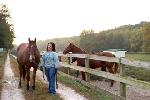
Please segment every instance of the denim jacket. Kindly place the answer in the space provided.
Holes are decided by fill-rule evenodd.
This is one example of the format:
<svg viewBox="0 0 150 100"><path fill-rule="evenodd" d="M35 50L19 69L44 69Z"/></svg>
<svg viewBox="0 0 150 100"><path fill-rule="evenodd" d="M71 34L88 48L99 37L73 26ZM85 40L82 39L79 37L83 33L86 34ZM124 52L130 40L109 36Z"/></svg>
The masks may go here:
<svg viewBox="0 0 150 100"><path fill-rule="evenodd" d="M46 68L48 68L53 67L58 68L59 61L58 56L59 55L55 52L51 51L52 52L47 52L42 55L43 65L42 66Z"/></svg>

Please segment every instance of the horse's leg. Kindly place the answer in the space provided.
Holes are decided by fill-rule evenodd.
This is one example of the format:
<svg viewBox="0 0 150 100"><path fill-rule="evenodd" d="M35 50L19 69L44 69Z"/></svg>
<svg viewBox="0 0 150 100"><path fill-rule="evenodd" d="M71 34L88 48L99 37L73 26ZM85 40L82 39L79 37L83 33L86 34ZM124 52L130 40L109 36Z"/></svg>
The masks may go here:
<svg viewBox="0 0 150 100"><path fill-rule="evenodd" d="M102 61L101 63L100 61L101 71L105 71L106 73L106 62Z"/></svg>
<svg viewBox="0 0 150 100"><path fill-rule="evenodd" d="M27 82L26 87L27 85L26 90L29 90L29 86L30 76L30 69L28 68L26 68L26 74L27 72L26 77Z"/></svg>
<svg viewBox="0 0 150 100"><path fill-rule="evenodd" d="M22 72L22 67L23 66L19 65L20 77L19 84L19 88L21 88L21 84Z"/></svg>
<svg viewBox="0 0 150 100"><path fill-rule="evenodd" d="M35 90L35 80L37 68L34 68L33 73L33 82L32 89Z"/></svg>
<svg viewBox="0 0 150 100"><path fill-rule="evenodd" d="M76 76L78 79L79 74L79 70L77 70L76 72Z"/></svg>
<svg viewBox="0 0 150 100"><path fill-rule="evenodd" d="M104 65L102 66L101 67L101 71L105 71L106 73L106 66Z"/></svg>
<svg viewBox="0 0 150 100"><path fill-rule="evenodd" d="M81 71L82 76L82 80L86 80L85 72Z"/></svg>
<svg viewBox="0 0 150 100"><path fill-rule="evenodd" d="M114 63L113 65L114 73L115 75L117 73L118 67L118 63Z"/></svg>
<svg viewBox="0 0 150 100"><path fill-rule="evenodd" d="M108 62L108 63L107 67L109 68L107 68L110 73L115 74L115 73L113 69L114 63ZM112 87L114 83L114 80L111 80L111 84L110 87Z"/></svg>

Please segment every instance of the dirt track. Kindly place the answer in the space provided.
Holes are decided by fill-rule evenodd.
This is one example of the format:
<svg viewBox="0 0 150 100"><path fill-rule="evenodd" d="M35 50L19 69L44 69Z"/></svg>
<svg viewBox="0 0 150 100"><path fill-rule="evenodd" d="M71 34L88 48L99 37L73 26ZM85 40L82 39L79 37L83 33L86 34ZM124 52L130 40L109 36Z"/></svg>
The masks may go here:
<svg viewBox="0 0 150 100"><path fill-rule="evenodd" d="M142 88L135 87L128 85L127 84L126 90L127 100L150 100L150 90L140 89ZM101 88L105 90L107 90L115 94L119 94L118 95L120 94L119 89L120 83L119 82L115 82L114 86L112 87L108 87L110 86L110 82L100 81L91 81L91 83L96 85Z"/></svg>
<svg viewBox="0 0 150 100"><path fill-rule="evenodd" d="M11 68L10 65L10 59L8 54L7 57L7 58L5 62L4 69L4 75L2 83L3 86L1 94L1 100L25 100L23 95L22 94L22 90L17 88L18 87L17 82L18 84L18 80L15 76L14 78L14 73L13 73Z"/></svg>

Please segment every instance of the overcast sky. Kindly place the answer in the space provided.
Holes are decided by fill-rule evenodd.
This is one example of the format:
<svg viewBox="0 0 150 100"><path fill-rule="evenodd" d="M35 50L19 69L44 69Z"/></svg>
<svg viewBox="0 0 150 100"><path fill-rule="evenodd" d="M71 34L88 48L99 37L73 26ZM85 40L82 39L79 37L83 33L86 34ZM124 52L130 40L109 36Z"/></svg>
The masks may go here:
<svg viewBox="0 0 150 100"><path fill-rule="evenodd" d="M64 37L75 36L79 36L82 30L86 30L91 29L95 30L95 32L99 32L100 31L114 28L123 25L133 24L132 25L140 23L142 21L150 21L150 11L149 13L150 8L149 3L150 5L150 0L1 0L0 3L8 5L11 14L12 20L12 22L14 26L16 38L14 43L15 43L19 44L23 42L27 42L29 37L32 39L37 38L37 40L42 40L46 39Z"/></svg>

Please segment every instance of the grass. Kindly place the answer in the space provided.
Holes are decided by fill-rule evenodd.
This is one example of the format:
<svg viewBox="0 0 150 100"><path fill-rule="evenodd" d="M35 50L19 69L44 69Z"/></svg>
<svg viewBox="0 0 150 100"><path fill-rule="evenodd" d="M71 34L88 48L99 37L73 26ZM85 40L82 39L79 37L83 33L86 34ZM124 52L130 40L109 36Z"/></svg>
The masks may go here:
<svg viewBox="0 0 150 100"><path fill-rule="evenodd" d="M129 68L128 65L125 69L125 75L128 76L135 78L139 80L141 80L145 81L150 82L150 70L142 68L138 68L130 66Z"/></svg>
<svg viewBox="0 0 150 100"><path fill-rule="evenodd" d="M150 82L150 70L143 68L138 68L130 66L126 66L125 70L126 68L125 72L126 76L129 76L135 78L139 80L147 81ZM150 62L150 54L138 54L134 53L136 54L132 53L134 54L126 54L126 58L132 60L136 60Z"/></svg>
<svg viewBox="0 0 150 100"><path fill-rule="evenodd" d="M126 54L126 58L128 59L135 60L143 61L150 62L150 53L148 54L138 54L135 53L131 54Z"/></svg>
<svg viewBox="0 0 150 100"><path fill-rule="evenodd" d="M22 89L23 91L22 92L26 100L62 100L58 94L57 94L53 96L48 93L48 85L42 82L44 80L42 80L37 77L36 78L36 89L33 91L30 86L30 89L27 93L26 88L25 81L23 84ZM10 61L12 69L15 75L15 77L18 77L19 79L19 74L18 65L16 61L16 59L14 59L11 55L10 57ZM32 76L31 79L32 81Z"/></svg>
<svg viewBox="0 0 150 100"><path fill-rule="evenodd" d="M58 75L58 80L62 83L72 88L78 93L80 93L80 94L85 96L85 97L89 99L87 100L110 100L110 98L109 97L104 95L101 93L99 92L101 91L98 91L89 87L86 86L82 84L78 81L68 78L67 77Z"/></svg>
<svg viewBox="0 0 150 100"><path fill-rule="evenodd" d="M4 71L4 65L5 61L6 53L2 52L0 52L0 96L1 98L2 85L3 82L2 82Z"/></svg>

